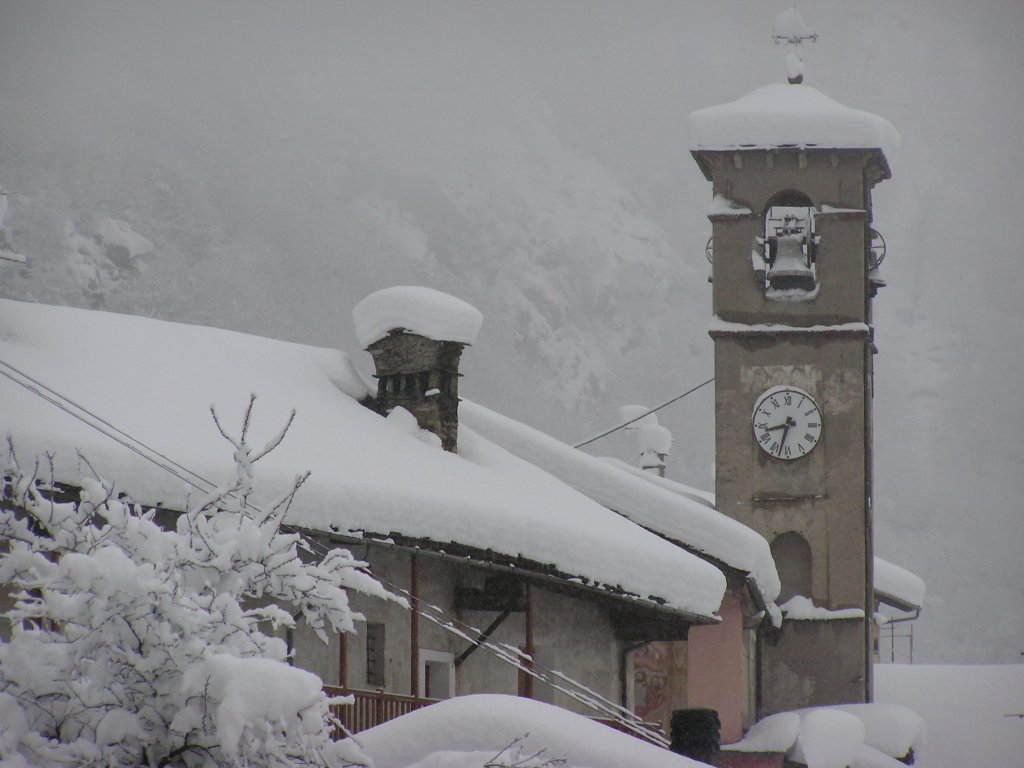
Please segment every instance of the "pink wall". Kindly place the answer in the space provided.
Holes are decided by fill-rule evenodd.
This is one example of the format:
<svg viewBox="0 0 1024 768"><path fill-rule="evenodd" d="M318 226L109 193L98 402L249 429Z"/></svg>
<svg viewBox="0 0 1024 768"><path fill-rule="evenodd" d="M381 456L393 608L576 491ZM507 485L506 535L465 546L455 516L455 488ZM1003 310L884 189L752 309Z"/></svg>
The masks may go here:
<svg viewBox="0 0 1024 768"><path fill-rule="evenodd" d="M721 743L732 743L743 737L742 720L745 696L742 616L739 598L731 594L726 594L719 612L723 622L718 625L691 628L688 635L688 668L687 701L689 707L703 707L717 710L721 721Z"/></svg>

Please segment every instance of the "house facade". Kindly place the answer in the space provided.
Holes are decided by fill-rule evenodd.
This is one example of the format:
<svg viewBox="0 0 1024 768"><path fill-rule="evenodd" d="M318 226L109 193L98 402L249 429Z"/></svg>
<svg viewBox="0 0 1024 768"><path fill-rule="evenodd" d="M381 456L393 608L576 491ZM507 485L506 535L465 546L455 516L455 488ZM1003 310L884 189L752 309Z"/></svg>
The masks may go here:
<svg viewBox="0 0 1024 768"><path fill-rule="evenodd" d="M373 388L342 353L212 329L91 311L0 300L3 357L30 387L4 377L5 427L21 456L54 455L53 480L72 483L82 470L79 453L98 474L141 503L169 510L185 510L191 490L166 469L170 460L214 484L231 475L231 451L209 419L210 402L225 425L255 391L257 398L251 436L256 443L277 431L293 405L298 412L281 446L256 464L257 505L269 504L305 468L312 473L292 505L286 522L306 534L317 552L341 545L365 560L377 578L411 605L352 597L365 619L356 632L321 643L300 624L285 635L296 664L316 672L329 685L355 692L388 717L430 700L471 692L522 694L601 718L615 717L620 703L632 704L633 651L640 642L683 640L693 626L716 623L727 580L720 569L666 542L462 425L457 432L457 452L443 450L441 437L419 426L415 408L394 407L386 417L374 410ZM426 387L421 394L430 399L440 387Z"/></svg>

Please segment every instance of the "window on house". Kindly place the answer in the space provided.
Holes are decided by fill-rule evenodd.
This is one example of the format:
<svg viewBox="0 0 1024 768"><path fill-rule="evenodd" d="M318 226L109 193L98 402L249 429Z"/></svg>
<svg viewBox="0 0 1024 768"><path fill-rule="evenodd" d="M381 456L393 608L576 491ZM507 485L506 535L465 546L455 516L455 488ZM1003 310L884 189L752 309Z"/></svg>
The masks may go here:
<svg viewBox="0 0 1024 768"><path fill-rule="evenodd" d="M441 699L447 699L455 695L455 674L454 657L452 653L420 649L419 654L420 659L419 694L420 698Z"/></svg>
<svg viewBox="0 0 1024 768"><path fill-rule="evenodd" d="M366 626L366 682L368 686L383 688L385 684L385 625L381 623L369 622Z"/></svg>

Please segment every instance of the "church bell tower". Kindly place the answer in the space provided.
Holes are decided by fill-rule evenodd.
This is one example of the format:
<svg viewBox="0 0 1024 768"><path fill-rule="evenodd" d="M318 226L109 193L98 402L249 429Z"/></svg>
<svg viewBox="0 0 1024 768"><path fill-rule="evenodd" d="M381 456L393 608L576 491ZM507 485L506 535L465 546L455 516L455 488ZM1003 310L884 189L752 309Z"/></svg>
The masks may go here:
<svg viewBox="0 0 1024 768"><path fill-rule="evenodd" d="M761 715L807 706L870 700L872 652L872 361L874 352L871 301L882 283L877 268L883 256L880 237L872 228L871 188L890 176L890 164L899 140L894 128L881 117L845 107L803 83L801 45L816 38L793 8L775 20L775 40L786 44L789 82L768 85L734 102L696 111L689 118L692 155L714 189L710 210L713 310L710 332L715 348L716 497L718 510L758 531L770 542L783 585L779 601L786 615L780 630L763 630L759 663Z"/></svg>

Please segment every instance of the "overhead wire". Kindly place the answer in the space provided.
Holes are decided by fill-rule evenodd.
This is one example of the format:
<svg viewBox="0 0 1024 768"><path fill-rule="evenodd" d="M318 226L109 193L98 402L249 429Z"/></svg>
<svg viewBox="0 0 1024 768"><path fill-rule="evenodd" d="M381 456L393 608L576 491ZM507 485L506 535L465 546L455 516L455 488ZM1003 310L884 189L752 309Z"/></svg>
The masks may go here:
<svg viewBox="0 0 1024 768"><path fill-rule="evenodd" d="M649 728L640 717L560 672L546 668L520 649L483 639L481 630L465 623L367 569L363 570L386 587L409 600L410 610L453 635L485 648L495 657L590 709L609 718L631 733L666 748L669 743L663 735ZM86 407L4 360L0 360L0 374L183 482L206 494L216 490L216 484L136 438ZM299 536L306 550L325 557L332 550L294 525L281 523L280 530ZM246 500L244 505L256 514L263 515L259 507Z"/></svg>
<svg viewBox="0 0 1024 768"><path fill-rule="evenodd" d="M668 406L697 391L703 387L713 382L716 378L712 377L711 378L649 410L635 417L622 422L602 432L575 444L573 447L578 449L628 426L647 417L647 416L663 409Z"/></svg>

